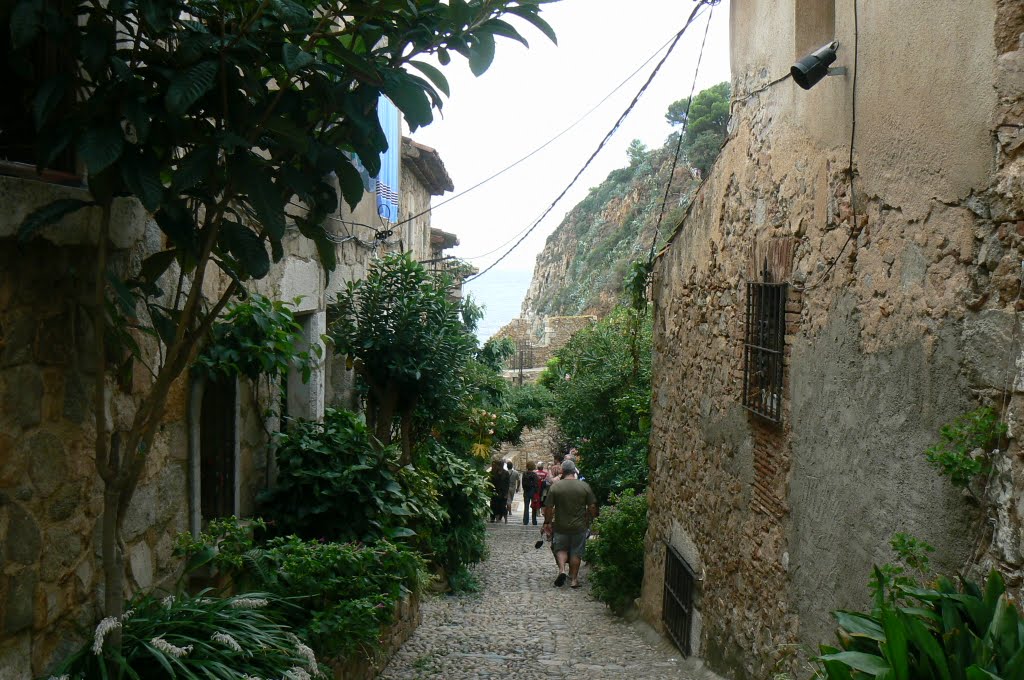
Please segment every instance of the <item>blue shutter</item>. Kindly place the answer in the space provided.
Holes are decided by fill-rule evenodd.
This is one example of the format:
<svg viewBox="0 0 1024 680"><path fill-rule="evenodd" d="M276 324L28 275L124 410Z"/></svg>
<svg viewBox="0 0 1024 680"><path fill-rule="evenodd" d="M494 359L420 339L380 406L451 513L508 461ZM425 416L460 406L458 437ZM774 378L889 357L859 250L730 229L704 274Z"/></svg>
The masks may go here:
<svg viewBox="0 0 1024 680"><path fill-rule="evenodd" d="M379 100L377 108L378 117L388 143L388 149L381 154L381 169L376 181L376 197L378 214L392 223L398 222L399 213L399 193L401 130L400 115L396 106L388 99L382 95Z"/></svg>

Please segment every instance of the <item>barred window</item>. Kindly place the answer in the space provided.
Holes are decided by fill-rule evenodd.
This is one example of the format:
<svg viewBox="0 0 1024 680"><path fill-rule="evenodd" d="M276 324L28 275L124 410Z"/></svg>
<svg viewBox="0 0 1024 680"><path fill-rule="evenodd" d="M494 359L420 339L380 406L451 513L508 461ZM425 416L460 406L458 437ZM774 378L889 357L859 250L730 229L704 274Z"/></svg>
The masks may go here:
<svg viewBox="0 0 1024 680"><path fill-rule="evenodd" d="M787 283L773 283L766 262L761 282L748 282L745 327L743 404L750 412L772 423L780 424L782 420L782 403Z"/></svg>

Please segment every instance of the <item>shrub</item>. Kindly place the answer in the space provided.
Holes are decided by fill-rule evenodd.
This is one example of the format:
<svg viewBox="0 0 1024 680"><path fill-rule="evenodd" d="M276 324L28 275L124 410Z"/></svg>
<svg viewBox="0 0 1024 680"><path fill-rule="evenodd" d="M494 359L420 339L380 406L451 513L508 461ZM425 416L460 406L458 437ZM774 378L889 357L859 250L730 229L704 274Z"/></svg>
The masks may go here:
<svg viewBox="0 0 1024 680"><path fill-rule="evenodd" d="M640 593L643 576L644 550L644 538L647 528L647 500L645 494L637 495L630 489L614 499L615 505L606 509L594 522L593 529L598 538L588 541L585 558L592 568L590 577L593 595L619 613L623 612Z"/></svg>
<svg viewBox="0 0 1024 680"><path fill-rule="evenodd" d="M423 528L423 533L429 537L428 549L435 562L447 571L450 587L458 591L465 579L455 576L468 565L479 562L486 557L486 531L484 519L488 511L489 492L484 472L474 463L466 461L452 453L436 442L429 441L418 449L419 459L418 464L421 469L430 468L436 475L436 482L440 505L446 510L443 519L436 525Z"/></svg>
<svg viewBox="0 0 1024 680"><path fill-rule="evenodd" d="M1024 677L1024 621L1007 593L1000 574L992 570L983 592L979 585L963 580L959 586L942 576L929 588L894 585L914 606L894 606L887 598L876 595L875 607L871 613L840 611L832 612L838 622L839 648L822 645L818 659L823 677L839 680L885 677L900 680L911 678L930 678L980 680ZM888 585L880 569L876 568L875 579L883 585L882 593Z"/></svg>
<svg viewBox="0 0 1024 680"><path fill-rule="evenodd" d="M579 448L581 468L602 504L613 493L630 487L641 492L646 484L647 444L650 428L651 371L651 313L620 307L593 327L576 332L567 344L556 353L556 361L550 362L540 380L554 395L552 409L561 432Z"/></svg>
<svg viewBox="0 0 1024 680"><path fill-rule="evenodd" d="M405 593L420 591L429 577L424 559L414 550L385 541L369 544L307 541L295 536L273 538L258 546L238 531L238 521L224 520L210 526L215 533L203 533L197 541L186 535L179 536L179 550L189 556L188 568L194 569L209 563L231 578L236 588L267 592L290 605L281 609L282 618L322 654L331 657L345 656L359 649L370 651L376 648L381 628L391 622L394 606Z"/></svg>
<svg viewBox="0 0 1024 680"><path fill-rule="evenodd" d="M543 425L545 418L550 415L553 401L553 395L546 387L539 385L526 384L521 386L511 388L508 392L505 399L505 409L514 416L507 425L503 424L498 433L500 441L507 441L517 445L521 443L522 432L527 428L536 428Z"/></svg>
<svg viewBox="0 0 1024 680"><path fill-rule="evenodd" d="M287 432L277 435L278 447L276 455L279 473L276 486L261 497L264 514L273 520L275 533L282 535L294 533L305 538L331 540L374 540L378 538L395 538L412 535L413 530L408 527L409 518L436 513L437 509L423 494L410 496L403 487L403 475L398 465L398 450L393 447L372 447L369 430L354 414L340 410L326 409L323 422L291 421Z"/></svg>
<svg viewBox="0 0 1024 680"><path fill-rule="evenodd" d="M285 612L298 613L296 607L269 594L255 593L224 598L212 597L207 590L195 596L180 595L159 599L150 595L141 596L132 601L119 621L109 618L100 622L91 640L57 669L53 675L74 678L106 678L112 669L114 677L143 678L147 680L217 678L233 680L245 676L272 678L294 678L316 676L318 672L315 656L285 623ZM104 641L115 628L121 628L122 643L120 654Z"/></svg>
<svg viewBox="0 0 1024 680"><path fill-rule="evenodd" d="M250 574L262 588L293 600L301 606L288 620L323 654L332 657L344 657L358 650L370 652L378 648L381 629L393 620L394 607L404 594L421 590L429 577L424 559L413 550L384 541L369 545L349 543L322 543L292 537L271 539L263 550L251 554L246 566Z"/></svg>
<svg viewBox="0 0 1024 680"><path fill-rule="evenodd" d="M883 599L891 604L906 603L907 598L903 588L912 588L921 584L931 573L929 554L935 550L930 544L903 533L895 533L889 542L897 557L896 562L884 564L876 570L882 576L881 580L873 574L869 582L869 588L875 600Z"/></svg>

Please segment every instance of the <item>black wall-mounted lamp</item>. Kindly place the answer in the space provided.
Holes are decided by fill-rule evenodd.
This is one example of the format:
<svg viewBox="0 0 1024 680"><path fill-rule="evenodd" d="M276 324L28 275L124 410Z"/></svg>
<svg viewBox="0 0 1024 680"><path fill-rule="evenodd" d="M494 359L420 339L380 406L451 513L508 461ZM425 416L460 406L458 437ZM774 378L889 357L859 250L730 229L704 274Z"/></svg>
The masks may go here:
<svg viewBox="0 0 1024 680"><path fill-rule="evenodd" d="M798 86L806 90L810 89L827 75L846 75L846 67L828 68L837 59L838 41L832 41L798 60L790 69L791 76Z"/></svg>

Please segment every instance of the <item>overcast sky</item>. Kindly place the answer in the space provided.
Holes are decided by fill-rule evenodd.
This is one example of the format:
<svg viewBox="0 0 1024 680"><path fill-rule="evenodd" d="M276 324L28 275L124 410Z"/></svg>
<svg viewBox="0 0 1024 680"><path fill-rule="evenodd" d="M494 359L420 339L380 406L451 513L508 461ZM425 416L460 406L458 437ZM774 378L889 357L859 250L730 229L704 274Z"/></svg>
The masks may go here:
<svg viewBox="0 0 1024 680"><path fill-rule="evenodd" d="M411 134L418 141L438 150L459 193L511 164L557 135L584 115L678 32L695 6L691 0L561 0L546 6L542 14L558 34L557 46L526 22L515 22L531 48L500 38L493 66L482 76L476 79L458 54L444 70L453 94L434 123ZM462 245L452 252L482 270L508 249L484 256L531 225L574 176L630 102L662 56L663 51L581 123L545 149L503 175L433 211L432 225L458 235ZM670 129L663 116L670 102L689 96L707 18L707 8L688 30L629 117L573 189L525 241L495 269L530 271L547 237L575 204L613 169L627 165L625 149L634 138L652 147L662 145ZM697 82L697 91L729 79L728 38L728 0L713 9L711 24ZM435 205L451 195L434 198Z"/></svg>

